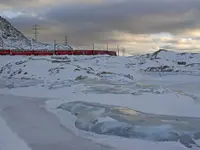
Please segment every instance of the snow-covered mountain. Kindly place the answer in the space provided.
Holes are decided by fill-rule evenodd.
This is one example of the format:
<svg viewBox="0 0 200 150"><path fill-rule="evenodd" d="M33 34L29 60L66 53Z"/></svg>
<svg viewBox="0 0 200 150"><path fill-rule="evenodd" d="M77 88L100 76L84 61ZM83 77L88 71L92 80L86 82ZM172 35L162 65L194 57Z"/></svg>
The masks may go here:
<svg viewBox="0 0 200 150"><path fill-rule="evenodd" d="M47 50L54 50L54 45L52 44L47 44L39 42L37 42L33 39L29 39L26 37L18 30L14 27L13 27L11 23L10 23L5 19L0 16L0 47L6 49L17 49L21 50L23 49L30 50L28 49ZM65 46L66 45L57 44L55 48L58 49L63 49L67 50L68 49L72 49L69 45Z"/></svg>

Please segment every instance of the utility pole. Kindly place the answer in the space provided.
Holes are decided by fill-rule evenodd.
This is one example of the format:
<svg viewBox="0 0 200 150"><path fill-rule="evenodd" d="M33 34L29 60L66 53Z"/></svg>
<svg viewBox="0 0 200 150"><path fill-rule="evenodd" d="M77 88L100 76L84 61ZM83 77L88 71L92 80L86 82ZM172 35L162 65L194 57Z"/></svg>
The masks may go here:
<svg viewBox="0 0 200 150"><path fill-rule="evenodd" d="M108 50L108 42L107 44L107 52Z"/></svg>
<svg viewBox="0 0 200 150"><path fill-rule="evenodd" d="M94 42L93 45L93 51L95 49L94 46Z"/></svg>
<svg viewBox="0 0 200 150"><path fill-rule="evenodd" d="M2 37L1 35L1 40L2 50L4 47L4 42ZM0 24L1 26L0 30L3 30L3 26L1 22Z"/></svg>
<svg viewBox="0 0 200 150"><path fill-rule="evenodd" d="M68 44L68 38L69 37L65 36L65 46L69 45Z"/></svg>
<svg viewBox="0 0 200 150"><path fill-rule="evenodd" d="M117 45L118 57L119 55L119 45Z"/></svg>
<svg viewBox="0 0 200 150"><path fill-rule="evenodd" d="M32 48L32 39L31 37L30 46L30 51Z"/></svg>
<svg viewBox="0 0 200 150"><path fill-rule="evenodd" d="M39 25L35 24L33 28L34 32L35 39L36 43L38 39L38 33L39 35L38 30Z"/></svg>
<svg viewBox="0 0 200 150"><path fill-rule="evenodd" d="M123 55L124 57L125 52L125 48L122 49Z"/></svg>
<svg viewBox="0 0 200 150"><path fill-rule="evenodd" d="M56 49L56 40L54 40L54 52Z"/></svg>

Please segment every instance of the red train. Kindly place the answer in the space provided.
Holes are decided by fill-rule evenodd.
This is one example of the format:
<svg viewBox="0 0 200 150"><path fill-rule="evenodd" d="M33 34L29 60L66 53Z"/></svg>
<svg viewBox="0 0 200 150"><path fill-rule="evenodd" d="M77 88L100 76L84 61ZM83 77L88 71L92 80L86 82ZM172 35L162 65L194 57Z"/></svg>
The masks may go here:
<svg viewBox="0 0 200 150"><path fill-rule="evenodd" d="M38 55L42 56L47 55L106 55L117 56L116 52L114 51L97 50L57 50L53 51L49 50L12 50L12 49L10 50L0 49L0 55L34 55L38 56Z"/></svg>

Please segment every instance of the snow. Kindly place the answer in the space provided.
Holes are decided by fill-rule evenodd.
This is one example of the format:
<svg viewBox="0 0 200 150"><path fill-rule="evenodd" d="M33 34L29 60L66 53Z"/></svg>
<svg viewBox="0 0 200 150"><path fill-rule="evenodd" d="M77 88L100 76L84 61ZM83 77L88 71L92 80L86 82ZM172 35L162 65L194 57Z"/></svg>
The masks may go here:
<svg viewBox="0 0 200 150"><path fill-rule="evenodd" d="M101 150L102 146L106 150L111 150L111 148L92 142L79 136L74 135L71 131L63 126L55 115L48 113L44 107L44 102L46 99L17 96L9 94L10 95L0 95L1 103L0 107L1 111L0 115L6 121L10 128L26 142L32 150L54 150L56 149L61 150L72 149L70 150L89 149L94 149ZM15 144L11 141L10 145ZM20 143L16 141L16 144L20 144ZM2 131L1 129L1 133L5 133ZM3 134L1 136L5 137ZM15 150L19 148L17 148L17 146Z"/></svg>
<svg viewBox="0 0 200 150"><path fill-rule="evenodd" d="M21 139L9 128L5 121L5 120L2 119L2 117L0 117L0 128L1 132L0 137L0 149L3 150L17 150L15 149L24 150L31 150L31 148Z"/></svg>
<svg viewBox="0 0 200 150"><path fill-rule="evenodd" d="M47 101L48 106L47 109L52 112L56 114L59 118L64 126L71 129L75 134L92 140L98 143L102 143L114 147L118 150L122 150L124 149L128 150L132 150L133 148L141 150L149 148L148 149L162 150L160 149L169 150L186 150L187 148L175 142L165 142L161 143L157 142L147 141L135 139L130 139L119 137L110 136L93 134L94 133L90 133L80 130L79 130L74 126L73 122L75 122L76 118L66 111L61 110L57 111L54 109L55 105L59 106L59 102L57 102L54 100L50 101ZM108 118L104 119L107 121L113 121L113 119ZM192 149L196 150L199 148L193 148ZM105 120L100 120L100 121L104 121ZM116 124L111 124L114 125Z"/></svg>
<svg viewBox="0 0 200 150"><path fill-rule="evenodd" d="M179 150L188 149L192 142L196 142L191 149L198 150L199 138L195 139L191 137L200 133L199 123L200 113L200 96L199 92L200 84L200 70L198 65L187 65L200 62L200 54L181 54L169 51L159 51L156 56L152 54L127 57L99 56L84 56L42 57L2 56L0 60L1 67L0 74L0 94L11 95L18 99L14 102L9 100L14 108L18 101L20 105L27 106L21 110L22 107L17 108L18 112L24 113L29 109L32 116L29 121L39 121L43 124L38 123L39 131L47 135L50 130L57 136L56 132L70 134L63 129L61 130L58 123L68 130L77 137L88 139L94 143L106 145L118 150L127 149L125 150L134 149L141 150L146 149L165 150ZM130 127L130 122L135 124L134 129L139 133L146 136L146 138L129 138L121 136L123 128ZM43 107L47 110L46 115L35 106L42 106L38 101L45 102ZM45 136L39 139L47 144L51 143L55 138L47 140ZM23 133L27 136L22 137L30 142L37 140L29 137L28 133ZM179 139L179 141L159 141L159 138ZM186 65L178 65L176 61L186 61ZM53 125L42 131L42 130L50 121ZM172 70L162 70L165 65L169 66ZM158 67L156 72L146 68ZM32 98L34 100L23 100L23 96ZM28 129L32 130L31 126L23 120ZM57 116L58 120L50 118L51 115ZM178 137L170 132L180 133ZM5 119L7 122L9 117L4 114ZM62 135L59 139L67 137L62 133ZM13 127L19 134L22 132ZM143 123L138 121L144 120L143 126L140 125ZM182 120L183 121L175 120L174 118ZM44 116L46 119L42 121ZM131 130L130 134L134 131ZM3 105L1 101L0 105ZM99 134L98 132L104 132Z"/></svg>

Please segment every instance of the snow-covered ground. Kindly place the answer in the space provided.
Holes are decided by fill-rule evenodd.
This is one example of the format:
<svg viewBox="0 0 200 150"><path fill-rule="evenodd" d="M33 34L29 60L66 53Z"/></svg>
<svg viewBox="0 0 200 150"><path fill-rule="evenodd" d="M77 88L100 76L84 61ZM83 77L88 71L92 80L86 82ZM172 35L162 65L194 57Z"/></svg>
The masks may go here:
<svg viewBox="0 0 200 150"><path fill-rule="evenodd" d="M153 54L124 57L102 56L70 56L36 57L2 56L0 60L1 67L0 72L0 91L1 95L0 108L0 116L4 122L0 121L0 126L6 126L5 120L12 131L17 134L18 144L34 150L59 149L85 149L103 149L130 150L134 149L141 150L147 149L162 150L171 150L200 149L200 95L199 91L200 87L200 54L180 54L173 52L162 50ZM9 138L0 135L0 137L9 142ZM4 130L10 135L10 131Z"/></svg>
<svg viewBox="0 0 200 150"><path fill-rule="evenodd" d="M0 127L1 131L0 142L0 149L3 150L14 150L18 149L23 150L31 150L23 140L22 140L14 133L13 132L7 125L4 119L3 120L1 116L0 118Z"/></svg>

